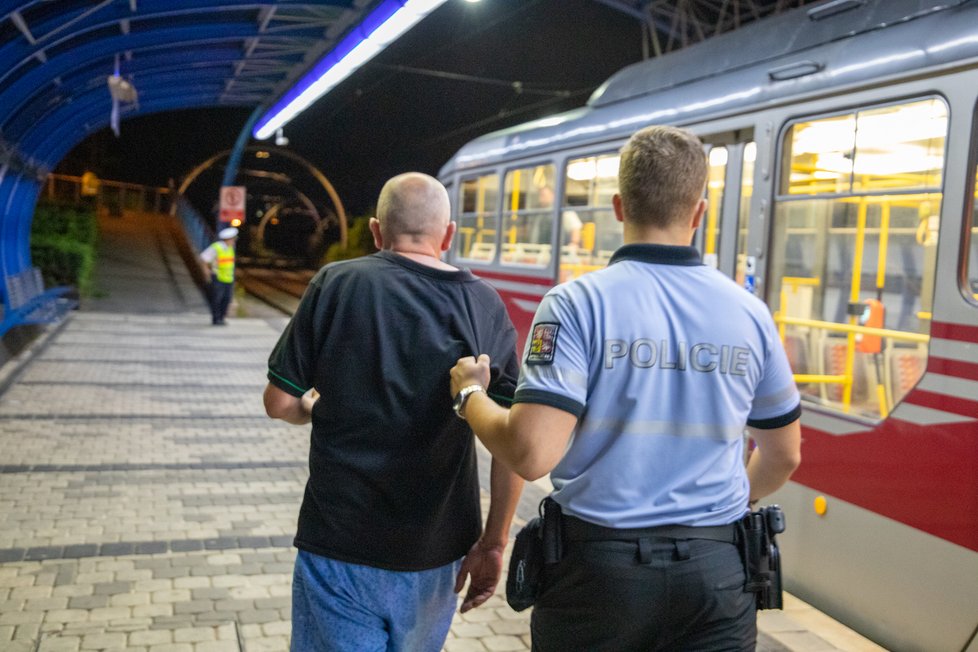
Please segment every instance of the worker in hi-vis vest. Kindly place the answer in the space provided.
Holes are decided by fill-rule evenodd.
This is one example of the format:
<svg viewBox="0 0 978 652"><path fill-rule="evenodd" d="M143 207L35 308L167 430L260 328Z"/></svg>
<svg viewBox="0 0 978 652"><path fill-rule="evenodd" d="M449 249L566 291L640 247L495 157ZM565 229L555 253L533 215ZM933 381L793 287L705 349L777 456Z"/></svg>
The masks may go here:
<svg viewBox="0 0 978 652"><path fill-rule="evenodd" d="M200 255L200 259L205 276L211 279L208 296L210 303L213 325L226 325L225 318L233 293L235 258L235 242L238 235L238 228L229 227L221 230L218 235L219 240L208 246Z"/></svg>

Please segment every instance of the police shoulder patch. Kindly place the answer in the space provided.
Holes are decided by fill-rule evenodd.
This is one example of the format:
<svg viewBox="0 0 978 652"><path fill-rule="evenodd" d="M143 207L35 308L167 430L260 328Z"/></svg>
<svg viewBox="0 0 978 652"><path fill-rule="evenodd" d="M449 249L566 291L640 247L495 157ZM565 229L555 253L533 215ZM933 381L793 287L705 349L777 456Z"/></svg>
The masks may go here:
<svg viewBox="0 0 978 652"><path fill-rule="evenodd" d="M526 364L552 364L555 356L559 327L559 323L548 323L544 322L535 324L532 329L530 345L526 360Z"/></svg>

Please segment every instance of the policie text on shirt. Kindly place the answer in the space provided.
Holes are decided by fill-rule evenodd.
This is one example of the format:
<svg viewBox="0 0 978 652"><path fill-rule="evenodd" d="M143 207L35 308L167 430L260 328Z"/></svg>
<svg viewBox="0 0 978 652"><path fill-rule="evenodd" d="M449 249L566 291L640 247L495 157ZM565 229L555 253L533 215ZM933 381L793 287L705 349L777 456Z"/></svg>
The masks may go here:
<svg viewBox="0 0 978 652"><path fill-rule="evenodd" d="M640 338L629 343L624 340L610 339L604 341L604 367L613 370L616 360L627 358L628 363L637 368L651 368L657 365L662 369L672 369L681 371L690 370L706 373L717 371L722 374L746 376L750 350L745 347L724 344L698 343L688 346L685 342L671 343L667 340L656 341L650 339Z"/></svg>

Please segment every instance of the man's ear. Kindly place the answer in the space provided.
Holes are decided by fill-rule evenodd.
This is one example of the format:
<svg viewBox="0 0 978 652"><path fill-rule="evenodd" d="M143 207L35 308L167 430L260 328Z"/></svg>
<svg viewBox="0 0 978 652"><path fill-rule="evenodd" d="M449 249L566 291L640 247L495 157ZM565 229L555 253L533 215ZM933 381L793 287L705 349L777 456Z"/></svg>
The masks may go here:
<svg viewBox="0 0 978 652"><path fill-rule="evenodd" d="M376 217L370 217L368 224L370 230L373 236L375 246L379 250L383 250L383 238L381 233L380 222Z"/></svg>
<svg viewBox="0 0 978 652"><path fill-rule="evenodd" d="M444 252L450 249L453 237L456 232L457 228L456 222L450 220L439 249Z"/></svg>
<svg viewBox="0 0 978 652"><path fill-rule="evenodd" d="M691 223L691 229L694 230L698 229L702 223L702 220L705 214L708 204L708 199L702 198L698 201Z"/></svg>
<svg viewBox="0 0 978 652"><path fill-rule="evenodd" d="M615 217L617 221L622 222L624 221L624 217L621 197L619 193L615 193L612 198Z"/></svg>

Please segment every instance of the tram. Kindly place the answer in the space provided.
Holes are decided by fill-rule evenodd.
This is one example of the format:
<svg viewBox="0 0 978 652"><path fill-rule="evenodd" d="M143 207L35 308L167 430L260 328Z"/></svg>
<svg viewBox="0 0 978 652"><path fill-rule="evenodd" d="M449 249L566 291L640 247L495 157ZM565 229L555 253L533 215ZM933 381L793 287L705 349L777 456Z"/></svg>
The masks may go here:
<svg viewBox="0 0 978 652"><path fill-rule="evenodd" d="M610 201L617 188L618 151L631 133L652 123L684 126L701 136L709 156L708 215L695 240L705 260L765 300L774 314L803 398L803 462L790 483L770 499L785 506L789 527L781 538L787 590L889 649L978 651L978 294L978 225L975 221L978 138L978 2L969 0L835 0L780 15L672 54L622 69L598 89L583 108L482 136L461 148L439 175L450 191L458 233L448 259L489 281L504 299L523 342L540 298L554 285L605 266L623 238Z"/></svg>

